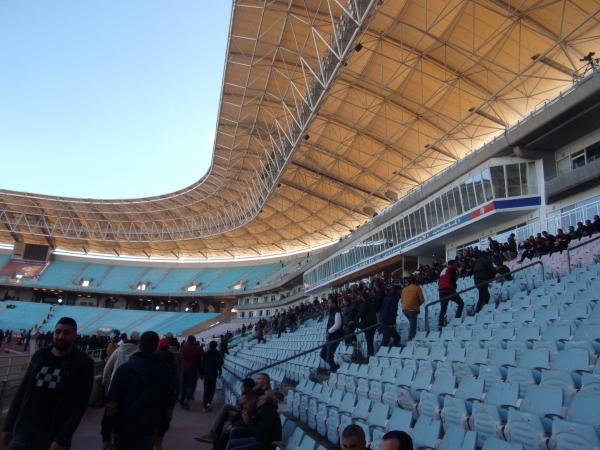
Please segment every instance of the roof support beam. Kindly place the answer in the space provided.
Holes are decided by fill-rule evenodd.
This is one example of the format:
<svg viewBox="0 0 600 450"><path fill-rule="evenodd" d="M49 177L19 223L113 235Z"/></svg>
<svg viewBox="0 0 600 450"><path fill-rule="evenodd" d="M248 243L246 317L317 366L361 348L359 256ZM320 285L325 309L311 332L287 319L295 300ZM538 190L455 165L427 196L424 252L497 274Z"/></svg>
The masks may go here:
<svg viewBox="0 0 600 450"><path fill-rule="evenodd" d="M312 168L300 162L292 161L292 164L297 167L312 174L317 175L348 188L350 188L359 192L366 195L375 197L389 204L389 199L386 198L376 193L374 193L355 185L347 182L338 177L325 173L317 169Z"/></svg>
<svg viewBox="0 0 600 450"><path fill-rule="evenodd" d="M354 209L337 201L327 197L321 194L308 189L306 186L302 186L292 181L284 180L280 180L281 184L294 189L301 192L319 199L327 203L329 203L337 207L366 218L370 217L360 211Z"/></svg>

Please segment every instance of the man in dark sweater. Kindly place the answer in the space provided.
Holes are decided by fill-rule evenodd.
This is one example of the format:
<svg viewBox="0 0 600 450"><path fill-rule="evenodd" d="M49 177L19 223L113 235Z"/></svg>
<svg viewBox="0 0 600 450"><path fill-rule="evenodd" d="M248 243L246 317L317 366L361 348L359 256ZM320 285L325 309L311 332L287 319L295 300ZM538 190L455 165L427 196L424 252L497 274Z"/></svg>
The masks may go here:
<svg viewBox="0 0 600 450"><path fill-rule="evenodd" d="M38 351L34 354L25 375L13 400L4 424L3 431L4 442L9 450L64 450L70 447L72 437L86 409L93 383L93 360L73 345L77 336L77 324L73 318L63 317L58 321L54 331L52 346Z"/></svg>
<svg viewBox="0 0 600 450"><path fill-rule="evenodd" d="M480 312L484 305L488 303L490 298L488 281L492 280L496 276L496 271L489 256L485 252L480 252L473 268L474 281L475 285L481 284L478 288L479 296L475 311L476 313Z"/></svg>
<svg viewBox="0 0 600 450"><path fill-rule="evenodd" d="M106 407L101 430L104 450L113 449L113 433L114 433L114 450L143 450L162 449L162 439L169 427L175 401L173 381L169 377L168 371L163 362L155 353L159 342L159 337L155 332L147 331L142 334L139 343L139 352L133 354L127 362L118 368L115 373L106 397Z"/></svg>
<svg viewBox="0 0 600 450"><path fill-rule="evenodd" d="M223 358L221 354L217 349L218 345L216 341L211 341L209 344L209 349L204 355L204 379L203 404L204 412L210 411L212 408L212 402L216 388L217 377L221 375L223 362Z"/></svg>
<svg viewBox="0 0 600 450"><path fill-rule="evenodd" d="M388 289L383 299L379 313L379 323L381 326L383 336L381 346L389 346L392 339L391 346L400 346L400 337L396 329L396 323L399 301L399 287L394 286Z"/></svg>
<svg viewBox="0 0 600 450"><path fill-rule="evenodd" d="M282 440L282 430L280 418L275 405L267 396L261 395L255 390L247 390L242 393L243 412L241 417L244 424L232 430L229 441L227 445L227 450L275 450L276 447L273 442Z"/></svg>

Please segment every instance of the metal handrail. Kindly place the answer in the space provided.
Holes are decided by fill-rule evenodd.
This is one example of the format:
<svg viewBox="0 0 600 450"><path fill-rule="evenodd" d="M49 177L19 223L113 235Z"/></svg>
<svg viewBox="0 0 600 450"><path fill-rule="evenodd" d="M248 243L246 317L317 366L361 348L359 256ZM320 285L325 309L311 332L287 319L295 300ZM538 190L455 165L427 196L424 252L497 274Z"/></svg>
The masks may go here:
<svg viewBox="0 0 600 450"><path fill-rule="evenodd" d="M350 338L369 330L387 326L394 327L394 325L384 325L377 323L378 324L371 325L362 329L356 330L353 332L339 338L329 341L324 342L324 343L312 348L308 350L305 350L299 353L275 362L265 366L259 369L254 370L246 374L250 376L272 368L284 363L313 352L321 349L325 345L343 341Z"/></svg>
<svg viewBox="0 0 600 450"><path fill-rule="evenodd" d="M437 300L430 302L425 305L425 328L426 332L430 332L429 321L429 308L436 304L440 303L445 300L448 300L456 296L464 293L479 287L490 284L491 282L498 281L498 277L495 277L488 280L474 285L468 288L462 290L443 297ZM544 264L540 261L536 261L501 275L501 279L505 277L529 268L536 265L540 265L542 273L542 280L544 276Z"/></svg>
<svg viewBox="0 0 600 450"><path fill-rule="evenodd" d="M572 247L568 247L566 252L567 254L567 260L569 274L571 271L571 261L570 252L580 247L582 247L592 242L600 239L600 236L596 236L576 245Z"/></svg>

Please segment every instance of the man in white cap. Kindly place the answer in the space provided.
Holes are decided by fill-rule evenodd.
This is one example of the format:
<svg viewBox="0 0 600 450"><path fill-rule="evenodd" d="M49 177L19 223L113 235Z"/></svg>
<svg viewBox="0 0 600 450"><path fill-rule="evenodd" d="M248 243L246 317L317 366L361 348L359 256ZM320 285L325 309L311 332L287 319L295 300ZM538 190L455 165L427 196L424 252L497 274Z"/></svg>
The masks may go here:
<svg viewBox="0 0 600 450"><path fill-rule="evenodd" d="M140 333L134 330L130 335L129 339L115 350L108 359L104 368L102 382L106 392L108 392L112 378L118 367L127 362L132 355L138 351L138 344L140 337Z"/></svg>

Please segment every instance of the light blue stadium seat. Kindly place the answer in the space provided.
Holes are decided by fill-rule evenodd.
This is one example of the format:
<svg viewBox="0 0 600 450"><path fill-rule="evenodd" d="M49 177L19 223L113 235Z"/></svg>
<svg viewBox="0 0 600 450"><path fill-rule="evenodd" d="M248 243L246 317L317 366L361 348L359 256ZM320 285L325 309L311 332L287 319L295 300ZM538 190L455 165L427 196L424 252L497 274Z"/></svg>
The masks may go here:
<svg viewBox="0 0 600 450"><path fill-rule="evenodd" d="M430 360L435 362L440 361L444 361L446 358L446 349L445 347L442 343L438 342L433 344L432 345L430 352L429 357Z"/></svg>
<svg viewBox="0 0 600 450"><path fill-rule="evenodd" d="M536 325L529 325L531 326L522 327L518 329L515 337L516 340L527 341L539 340L541 331L540 327Z"/></svg>
<svg viewBox="0 0 600 450"><path fill-rule="evenodd" d="M337 444L339 440L338 430L340 426L342 418L346 415L346 418L351 420L351 415L354 409L356 402L356 395L352 393L346 393L343 398L339 408L329 408L327 422L327 439L334 444Z"/></svg>
<svg viewBox="0 0 600 450"><path fill-rule="evenodd" d="M356 393L357 387L357 383L359 379L357 376L347 374L345 377L344 389L347 393L348 392Z"/></svg>
<svg viewBox="0 0 600 450"><path fill-rule="evenodd" d="M397 373L397 369L393 367L388 367L390 368L386 368L382 371L382 375L381 382L384 383L395 383L395 381Z"/></svg>
<svg viewBox="0 0 600 450"><path fill-rule="evenodd" d="M582 374L581 389L583 391L588 391L598 393L600 393L600 374L593 374L586 373Z"/></svg>
<svg viewBox="0 0 600 450"><path fill-rule="evenodd" d="M352 419L356 419L365 422L367 421L371 407L371 402L369 399L362 397L358 397L358 400L353 410L351 415Z"/></svg>
<svg viewBox="0 0 600 450"><path fill-rule="evenodd" d="M503 381L504 375L501 367L493 365L484 365L479 367L478 379L485 381L487 387L496 382Z"/></svg>
<svg viewBox="0 0 600 450"><path fill-rule="evenodd" d="M377 428L382 430L386 428L385 427L388 421L390 413L390 407L382 403L377 402L373 402L371 410L368 416L367 422L368 426L372 429Z"/></svg>
<svg viewBox="0 0 600 450"><path fill-rule="evenodd" d="M571 403L565 420L555 419L552 423L552 435L550 441L553 449L560 450L569 450L600 449L600 442L598 434L598 430L600 430L600 414L598 414L598 405L600 405L600 393L589 391L581 391L576 394Z"/></svg>
<svg viewBox="0 0 600 450"><path fill-rule="evenodd" d="M296 427L293 432L290 438L285 443L285 450L298 450L300 449L300 445L302 440L305 435L302 429L298 427Z"/></svg>
<svg viewBox="0 0 600 450"><path fill-rule="evenodd" d="M565 350L558 353L553 359L550 365L553 369L580 373L583 372L592 372L590 353L584 349L576 348L575 349Z"/></svg>
<svg viewBox="0 0 600 450"><path fill-rule="evenodd" d="M472 370L470 365L462 362L454 362L452 364L453 372L459 381L461 381L465 378L472 378L475 376Z"/></svg>
<svg viewBox="0 0 600 450"><path fill-rule="evenodd" d="M383 391L383 384L378 381L374 380L370 382L369 387L368 395L369 399L373 401L380 402L382 401Z"/></svg>
<svg viewBox="0 0 600 450"><path fill-rule="evenodd" d="M523 450L523 446L519 444L510 443L495 437L491 437L486 440L484 446L483 444L482 450Z"/></svg>
<svg viewBox="0 0 600 450"><path fill-rule="evenodd" d="M472 349L467 352L466 363L472 366L477 366L488 363L488 348L475 348L477 349ZM478 371L478 368L475 370Z"/></svg>
<svg viewBox="0 0 600 450"><path fill-rule="evenodd" d="M439 420L423 416L420 416L410 433L413 441L413 446L416 448L428 448L433 449L437 448L439 438L441 431L441 423Z"/></svg>
<svg viewBox="0 0 600 450"><path fill-rule="evenodd" d="M476 450L476 445L477 437L475 432L465 430L462 428L452 427L446 430L438 450Z"/></svg>
<svg viewBox="0 0 600 450"><path fill-rule="evenodd" d="M327 435L327 430L326 423L330 413L330 411L337 411L340 406L343 399L344 393L338 389L334 389L331 395L327 402L321 402L318 404L317 419L317 431L320 435L325 436Z"/></svg>
<svg viewBox="0 0 600 450"><path fill-rule="evenodd" d="M398 404L401 408L412 411L415 415L417 412L417 407L420 397L422 391L428 390L431 384L433 376L433 370L420 370L415 376L410 387L402 386L398 387Z"/></svg>
<svg viewBox="0 0 600 450"><path fill-rule="evenodd" d="M463 348L457 347L455 346L451 347L449 346L446 357L447 361L454 362L460 362L464 363L466 359L466 350Z"/></svg>
<svg viewBox="0 0 600 450"><path fill-rule="evenodd" d="M483 403L473 403L471 419L473 423L472 429L478 433L478 445L482 446L485 441L488 437L495 436L501 437L503 428L506 418L506 408L511 407L516 407L519 397L519 388L516 384L496 382L492 384L486 395Z"/></svg>
<svg viewBox="0 0 600 450"><path fill-rule="evenodd" d="M445 396L454 394L456 383L456 377L449 375L436 377L429 392L422 392L421 395L418 409L420 414L428 417L439 418L443 400Z"/></svg>
<svg viewBox="0 0 600 450"><path fill-rule="evenodd" d="M332 397L333 391L330 387L324 387L318 397L310 397L309 402L307 416L307 422L308 426L312 429L316 429L316 424L317 416L320 404L327 404L327 401Z"/></svg>
<svg viewBox="0 0 600 450"><path fill-rule="evenodd" d="M330 373L327 381L327 385L332 389L337 387L338 380L338 376L341 374L335 373Z"/></svg>
<svg viewBox="0 0 600 450"><path fill-rule="evenodd" d="M519 362L519 367L533 369L539 371L543 369L550 369L550 352L546 349L529 349L522 352Z"/></svg>
<svg viewBox="0 0 600 450"><path fill-rule="evenodd" d="M305 435L302 440L299 447L298 446L298 450L314 450L316 446L316 443L314 439L307 435Z"/></svg>
<svg viewBox="0 0 600 450"><path fill-rule="evenodd" d="M282 441L284 442L288 442L296 428L297 428L293 420L287 420L284 415L282 419L281 417L282 423Z"/></svg>
<svg viewBox="0 0 600 450"><path fill-rule="evenodd" d="M368 397L370 389L369 382L370 381L365 378L360 378L358 381L358 385L356 389L356 394L362 397Z"/></svg>
<svg viewBox="0 0 600 450"><path fill-rule="evenodd" d="M566 320L576 320L583 319L587 318L590 312L589 308L587 303L578 303L574 304L564 307L561 311L561 316L560 314L561 319Z"/></svg>
<svg viewBox="0 0 600 450"><path fill-rule="evenodd" d="M518 367L509 367L508 369L506 381L515 384L519 384L519 391L521 396L525 396L530 386L536 385L536 379L534 373L531 369Z"/></svg>
<svg viewBox="0 0 600 450"><path fill-rule="evenodd" d="M455 427L464 429L468 429L468 421L472 408L472 404L479 401L483 398L484 390L484 381L472 378L466 378L461 381L457 390L454 396L444 396L444 407L441 414L445 429L451 427Z"/></svg>
<svg viewBox="0 0 600 450"><path fill-rule="evenodd" d="M505 376L506 372L506 368L516 366L516 351L513 349L498 349L490 355L490 365L500 366L504 368L503 373Z"/></svg>
<svg viewBox="0 0 600 450"><path fill-rule="evenodd" d="M550 325L544 330L542 334L542 338L544 341L557 342L561 342L571 339L571 335L572 331L570 325L562 324L564 325Z"/></svg>
<svg viewBox="0 0 600 450"><path fill-rule="evenodd" d="M567 406L577 391L577 387L574 379L571 373L563 370L550 370L542 372L540 386L556 388L562 390L564 402Z"/></svg>
<svg viewBox="0 0 600 450"><path fill-rule="evenodd" d="M380 380L382 376L382 371L384 370L380 367L368 365L369 371L368 369L367 378L369 380Z"/></svg>
<svg viewBox="0 0 600 450"><path fill-rule="evenodd" d="M429 348L427 347L419 347L415 349L413 354L413 358L417 360L427 360L428 358L429 352Z"/></svg>
<svg viewBox="0 0 600 450"><path fill-rule="evenodd" d="M504 433L510 442L522 444L525 449L538 449L545 450L547 441L547 433L551 432L552 419L556 417L560 417L563 403L563 395L561 389L538 386L532 386L528 391L527 395L521 403L519 410L509 409L507 423Z"/></svg>

